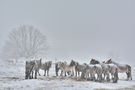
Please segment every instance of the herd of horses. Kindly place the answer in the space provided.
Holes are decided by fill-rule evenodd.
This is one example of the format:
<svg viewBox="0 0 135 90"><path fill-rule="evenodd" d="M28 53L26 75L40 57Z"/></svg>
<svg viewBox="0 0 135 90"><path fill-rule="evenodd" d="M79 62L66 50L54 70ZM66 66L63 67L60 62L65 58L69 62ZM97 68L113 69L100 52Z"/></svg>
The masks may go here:
<svg viewBox="0 0 135 90"><path fill-rule="evenodd" d="M56 76L60 76L64 77L66 76L77 77L81 77L81 79L84 79L92 81L98 81L100 82L105 81L109 82L111 81L116 84L119 79L118 73L126 73L127 77L127 80L132 80L131 66L127 64L120 64L116 62L112 61L112 59L106 60L108 61L99 62L98 60L92 59L91 59L89 64L85 63L81 64L79 64L79 62L72 60L71 61L69 65L66 61L62 62L60 61L55 63L55 70ZM42 63L42 59L38 60L36 60L26 61L25 70L25 79L30 79L34 78L37 79L37 74L40 75L39 70L44 70L44 76L49 76L49 71L52 65L52 61L48 61L44 63ZM34 75L35 73L35 77L33 77Z"/></svg>

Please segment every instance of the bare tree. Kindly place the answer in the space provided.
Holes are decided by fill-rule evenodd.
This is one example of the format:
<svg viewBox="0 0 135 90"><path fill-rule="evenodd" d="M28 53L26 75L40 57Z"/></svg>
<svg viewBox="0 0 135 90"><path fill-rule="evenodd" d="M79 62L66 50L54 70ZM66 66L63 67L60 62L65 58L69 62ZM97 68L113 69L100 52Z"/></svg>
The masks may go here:
<svg viewBox="0 0 135 90"><path fill-rule="evenodd" d="M23 57L27 58L36 56L37 55L45 54L48 48L46 38L46 36L37 29L32 26L26 25L22 25L24 26L21 26L18 28L12 30L9 34L8 40L7 40L3 49L3 57L9 59L11 59Z"/></svg>

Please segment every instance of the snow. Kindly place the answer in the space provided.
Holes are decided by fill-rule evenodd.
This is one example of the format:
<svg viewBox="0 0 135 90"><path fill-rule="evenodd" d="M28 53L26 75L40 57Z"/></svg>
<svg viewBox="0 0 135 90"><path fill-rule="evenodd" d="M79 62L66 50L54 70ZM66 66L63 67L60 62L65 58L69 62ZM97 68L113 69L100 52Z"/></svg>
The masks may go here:
<svg viewBox="0 0 135 90"><path fill-rule="evenodd" d="M0 66L0 90L91 90L98 89L96 90L107 89L129 89L131 90L135 88L135 69L132 65L133 69L132 72L133 80L131 81L126 81L126 74L119 74L120 80L119 79L118 83L114 83L108 82L110 83L105 82L99 83L100 82L86 81L84 80L80 81L75 78L65 77L63 78L59 77L55 77L54 61L50 71L50 76L46 77L43 76L43 72L41 69L40 72L42 76L38 76L38 79L32 79L26 80L24 79L25 65L25 61L19 62L18 62L15 64L9 64L1 61Z"/></svg>

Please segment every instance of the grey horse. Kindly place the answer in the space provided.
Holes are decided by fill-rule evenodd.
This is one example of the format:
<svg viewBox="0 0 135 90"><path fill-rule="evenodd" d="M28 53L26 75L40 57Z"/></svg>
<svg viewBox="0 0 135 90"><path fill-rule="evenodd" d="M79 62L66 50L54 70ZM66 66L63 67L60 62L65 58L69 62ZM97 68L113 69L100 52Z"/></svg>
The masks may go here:
<svg viewBox="0 0 135 90"><path fill-rule="evenodd" d="M131 67L130 65L126 64L120 64L113 61L111 60L113 59L108 59L110 60L106 61L106 64L115 64L118 68L118 73L126 73L127 75L127 80L130 80L128 79L132 80Z"/></svg>
<svg viewBox="0 0 135 90"><path fill-rule="evenodd" d="M42 63L40 68L43 70L44 70L44 76L47 76L45 75L49 76L49 71L52 65L52 61L47 61L49 62L45 62L43 65Z"/></svg>

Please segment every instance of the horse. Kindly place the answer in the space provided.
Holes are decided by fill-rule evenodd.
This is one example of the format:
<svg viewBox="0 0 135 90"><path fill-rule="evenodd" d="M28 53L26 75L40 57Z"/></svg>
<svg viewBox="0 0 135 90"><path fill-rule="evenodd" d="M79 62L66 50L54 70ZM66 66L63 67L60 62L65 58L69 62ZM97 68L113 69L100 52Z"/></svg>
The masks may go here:
<svg viewBox="0 0 135 90"><path fill-rule="evenodd" d="M61 74L59 75L61 75L63 71L60 67L60 64L65 63L67 62L63 62L59 61L60 62L56 62L55 65L55 72L56 76L59 76L58 72L61 71ZM65 71L65 75L66 77L66 73L68 73L69 76L69 72L66 72Z"/></svg>
<svg viewBox="0 0 135 90"><path fill-rule="evenodd" d="M35 79L37 79L37 72L40 76L39 71L40 68L42 63L41 64L42 59L38 60L33 60L30 62L35 62L35 64L32 71L32 77L33 79L33 74L35 71Z"/></svg>
<svg viewBox="0 0 135 90"><path fill-rule="evenodd" d="M102 79L108 81L110 81L109 72L110 74L109 67L109 66L103 62L104 63L100 63L101 67L102 67L102 71L103 77Z"/></svg>
<svg viewBox="0 0 135 90"><path fill-rule="evenodd" d="M113 59L108 59L110 60L106 61L106 64L111 64L111 63L115 64L118 68L118 73L126 73L127 75L127 80L130 80L128 79L132 80L131 67L130 65L126 64L120 64L113 61L111 60Z"/></svg>
<svg viewBox="0 0 135 90"><path fill-rule="evenodd" d="M25 68L25 79L31 79L32 78L31 73L35 64L35 62L30 61L26 61Z"/></svg>
<svg viewBox="0 0 135 90"><path fill-rule="evenodd" d="M42 59L39 60L26 61L26 65L25 65L25 79L28 79L28 78L30 79L33 78L33 73L35 72L35 79L37 79L37 74L41 65L41 61ZM32 75L31 74L32 74ZM31 76L30 76L31 75Z"/></svg>
<svg viewBox="0 0 135 90"><path fill-rule="evenodd" d="M85 68L86 68L86 64L79 65L81 64L77 63L76 64L75 69L76 75L77 77L77 73L79 77L81 71L82 73Z"/></svg>
<svg viewBox="0 0 135 90"><path fill-rule="evenodd" d="M94 71L97 75L97 81L101 82L102 80L102 74L103 70L101 65L99 64L95 64L94 67Z"/></svg>
<svg viewBox="0 0 135 90"><path fill-rule="evenodd" d="M108 64L109 71L111 74L111 76L114 84L115 83L118 81L119 78L118 75L118 67L114 64Z"/></svg>
<svg viewBox="0 0 135 90"><path fill-rule="evenodd" d="M100 62L98 60L92 59L91 58L90 64L100 64Z"/></svg>
<svg viewBox="0 0 135 90"><path fill-rule="evenodd" d="M94 69L94 65L90 64L92 65L88 64L90 65L87 64L85 69L82 71L81 78L83 79L87 79L88 80L89 79L94 81L95 79L95 75L96 73ZM90 78L89 76L90 74Z"/></svg>
<svg viewBox="0 0 135 90"><path fill-rule="evenodd" d="M52 61L47 61L49 62L44 62L46 63L42 64L40 68L43 70L44 70L44 76L47 76L45 75L49 76L49 69L50 69L52 65Z"/></svg>
<svg viewBox="0 0 135 90"><path fill-rule="evenodd" d="M92 59L90 62L90 64L96 65L95 66L94 65L95 69L97 76L97 80L101 82L103 80L110 81L109 73L110 74L111 73L112 78L113 82L117 82L118 76L116 72L117 68L117 66L115 65L111 65L105 64L105 62L100 63L98 60ZM102 76L102 74L103 74L103 75ZM115 74L117 75L114 75ZM117 76L117 77L116 78L116 76Z"/></svg>
<svg viewBox="0 0 135 90"><path fill-rule="evenodd" d="M39 72L39 70L41 67L42 63L42 59L38 60L33 60L31 61L35 61L37 66L36 67L38 75L41 76Z"/></svg>
<svg viewBox="0 0 135 90"><path fill-rule="evenodd" d="M80 75L80 72L84 69L84 65L81 65L77 62L73 60L71 60L70 65L71 66L75 66L75 72L77 77L77 74Z"/></svg>
<svg viewBox="0 0 135 90"><path fill-rule="evenodd" d="M97 75L97 80L101 82L102 80L102 66L101 66L99 61L95 59L91 59L90 64L94 65L94 69Z"/></svg>
<svg viewBox="0 0 135 90"><path fill-rule="evenodd" d="M71 72L71 76L73 76L75 71L75 66L66 65L68 64L66 62L62 62L60 63L59 64L59 68L62 70L61 75L62 77L63 75L63 71L66 75L66 72Z"/></svg>

